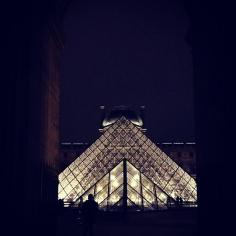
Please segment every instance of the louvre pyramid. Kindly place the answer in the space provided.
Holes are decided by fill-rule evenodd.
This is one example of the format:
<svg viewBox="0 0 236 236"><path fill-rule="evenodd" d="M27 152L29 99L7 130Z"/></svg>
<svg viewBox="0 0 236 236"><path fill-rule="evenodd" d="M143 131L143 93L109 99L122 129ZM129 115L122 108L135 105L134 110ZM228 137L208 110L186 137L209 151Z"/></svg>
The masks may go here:
<svg viewBox="0 0 236 236"><path fill-rule="evenodd" d="M166 208L167 199L174 199L178 196L187 202L197 202L197 188L195 180L169 157L163 152L135 125L123 116L110 126L105 128L103 134L83 153L62 172L59 176L58 198L67 201L77 202L80 196L86 197L90 192L95 196L95 200L99 203L100 207L107 209L115 209L123 205L138 209L154 209L158 206L162 208Z"/></svg>

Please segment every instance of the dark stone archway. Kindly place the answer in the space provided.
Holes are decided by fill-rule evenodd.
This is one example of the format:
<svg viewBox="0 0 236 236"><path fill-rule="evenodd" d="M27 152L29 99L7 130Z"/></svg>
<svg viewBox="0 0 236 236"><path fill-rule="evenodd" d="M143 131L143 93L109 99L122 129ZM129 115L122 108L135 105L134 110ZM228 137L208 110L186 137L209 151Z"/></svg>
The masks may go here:
<svg viewBox="0 0 236 236"><path fill-rule="evenodd" d="M206 1L185 1L185 5L190 18L191 25L187 39L192 47L194 74L195 110L196 139L197 145L197 169L199 209L198 211L199 235L221 235L231 231L232 225L228 204L225 205L220 203L224 195L230 201L233 195L232 181L233 177L233 164L229 163L234 163L232 149L232 140L233 136L232 129L231 117L233 109L233 94L232 90L233 86L232 69L232 51L231 53L232 42L230 42L229 31L233 34L232 25L233 23L232 14L233 5L228 5L221 1L216 2Z"/></svg>
<svg viewBox="0 0 236 236"><path fill-rule="evenodd" d="M4 40L5 49L1 55L5 63L2 84L2 130L1 134L3 146L2 151L2 164L3 169L2 188L3 192L1 200L3 208L4 223L8 230L9 234L17 229L30 232L33 226L43 230L42 224L52 223L48 229L44 228L45 233L55 230L53 222L55 211L48 211L56 202L57 183L58 145L59 138L58 125L58 109L58 101L55 95L59 97L58 74L60 51L63 46L63 42L60 27L66 7L70 1L45 1L14 1L3 6ZM225 207L217 205L227 189L227 198L232 199L232 179L233 157L231 140L232 136L230 119L232 111L233 98L232 91L231 57L225 53L226 44L230 45L230 41L226 41L225 18L232 15L230 10L232 6L227 6L224 2L211 4L204 1L186 1L186 7L191 20L191 27L188 39L192 45L193 60L194 64L196 121L198 153L199 215L199 234L216 232L224 232L230 229L229 213ZM227 24L229 28L232 24L228 20ZM43 215L44 222L41 221Z"/></svg>
<svg viewBox="0 0 236 236"><path fill-rule="evenodd" d="M60 53L63 48L63 36L60 28L65 11L70 1L43 1L15 1L3 4L4 39L4 49L2 56L6 64L2 89L2 99L3 103L2 110L4 114L1 131L3 147L2 151L3 181L4 194L1 199L3 210L2 216L9 235L16 230L25 234L39 233L55 231L55 209L57 202L57 178L59 163L59 100L60 94L59 81Z"/></svg>

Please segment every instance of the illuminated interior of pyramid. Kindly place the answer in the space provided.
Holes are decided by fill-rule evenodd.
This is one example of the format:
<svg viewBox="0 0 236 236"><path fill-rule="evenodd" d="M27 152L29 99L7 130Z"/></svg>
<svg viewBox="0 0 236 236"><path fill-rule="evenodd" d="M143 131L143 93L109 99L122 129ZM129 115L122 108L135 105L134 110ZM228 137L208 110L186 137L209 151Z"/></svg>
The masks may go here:
<svg viewBox="0 0 236 236"><path fill-rule="evenodd" d="M177 197L181 197L184 202L197 202L197 188L195 179L191 176L179 166L149 139L139 126L135 125L128 119L123 116L107 127L105 127L102 135L59 175L58 198L62 199L66 202L78 203L80 196L86 201L88 194L93 194L101 209L108 210L114 210L126 207L136 210L144 210L165 209L168 205L168 201L174 202Z"/></svg>

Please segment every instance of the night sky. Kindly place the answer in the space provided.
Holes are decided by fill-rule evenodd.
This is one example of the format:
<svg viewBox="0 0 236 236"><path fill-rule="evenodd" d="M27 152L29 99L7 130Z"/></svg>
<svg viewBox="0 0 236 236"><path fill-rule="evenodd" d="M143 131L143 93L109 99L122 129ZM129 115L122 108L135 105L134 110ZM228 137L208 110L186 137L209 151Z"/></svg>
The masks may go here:
<svg viewBox="0 0 236 236"><path fill-rule="evenodd" d="M192 62L191 49L185 40L189 24L187 15L182 5L178 1L162 0L151 3L139 2L139 4L117 3L113 1L109 3L98 3L98 1L74 1L67 12L64 23L65 47L62 54L61 89L61 128L61 142L93 142L99 135L98 130L101 113L99 109L99 105L110 106L119 105L146 106L146 126L148 130L147 135L155 142L167 142L194 141L193 87Z"/></svg>

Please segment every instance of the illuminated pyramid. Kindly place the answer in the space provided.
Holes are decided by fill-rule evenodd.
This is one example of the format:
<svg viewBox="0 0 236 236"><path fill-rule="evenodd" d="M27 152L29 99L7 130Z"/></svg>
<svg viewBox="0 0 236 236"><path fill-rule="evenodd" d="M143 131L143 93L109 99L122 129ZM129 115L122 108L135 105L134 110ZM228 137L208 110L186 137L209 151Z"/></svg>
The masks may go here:
<svg viewBox="0 0 236 236"><path fill-rule="evenodd" d="M112 210L118 209L124 206L133 209L156 209L158 204L158 208L167 208L167 200L173 200L178 196L187 202L197 202L197 189L195 180L162 151L149 139L146 136L140 127L125 117L123 116L118 119L104 128L103 134L83 153L62 172L59 176L59 192L58 197L67 201L77 202L81 195L86 200L88 194L92 193L99 204L101 208Z"/></svg>

